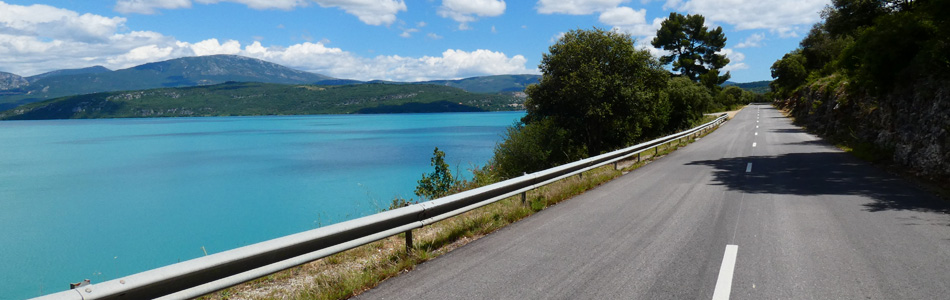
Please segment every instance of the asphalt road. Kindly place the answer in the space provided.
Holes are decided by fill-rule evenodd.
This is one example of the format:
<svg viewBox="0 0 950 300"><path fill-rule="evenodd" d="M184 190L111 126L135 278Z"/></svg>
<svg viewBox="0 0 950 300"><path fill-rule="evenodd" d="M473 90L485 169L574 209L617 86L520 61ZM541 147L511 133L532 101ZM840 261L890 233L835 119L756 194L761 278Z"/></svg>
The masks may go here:
<svg viewBox="0 0 950 300"><path fill-rule="evenodd" d="M714 133L658 161L422 265L361 295L362 299L714 299L950 299L950 205L900 179L879 170L802 131L770 106L749 106Z"/></svg>

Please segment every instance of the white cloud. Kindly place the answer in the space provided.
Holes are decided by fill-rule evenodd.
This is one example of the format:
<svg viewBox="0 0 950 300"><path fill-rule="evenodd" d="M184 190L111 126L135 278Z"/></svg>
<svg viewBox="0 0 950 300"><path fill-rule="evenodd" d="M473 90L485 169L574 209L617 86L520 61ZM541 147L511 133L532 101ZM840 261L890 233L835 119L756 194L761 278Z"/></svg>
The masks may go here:
<svg viewBox="0 0 950 300"><path fill-rule="evenodd" d="M629 34L641 41L645 41L649 42L655 36L656 32L660 27L664 18L656 18L650 23L646 23L646 9L637 10L627 7L615 7L602 12L599 18L600 22L613 27L613 30Z"/></svg>
<svg viewBox="0 0 950 300"><path fill-rule="evenodd" d="M288 10L309 4L307 0L195 0L198 2L204 4L216 4L222 2L229 2L243 4L253 9L263 10L264 9L275 9Z"/></svg>
<svg viewBox="0 0 950 300"><path fill-rule="evenodd" d="M450 18L460 23L460 29L467 28L466 23L476 21L478 17L492 17L502 15L506 9L506 3L502 0L443 0L441 5L438 10L438 14L445 18Z"/></svg>
<svg viewBox="0 0 950 300"><path fill-rule="evenodd" d="M786 27L771 29L770 32L771 32L778 35L782 38L795 38L800 36L796 33L799 29L800 28L796 26L794 27Z"/></svg>
<svg viewBox="0 0 950 300"><path fill-rule="evenodd" d="M745 58L744 54L740 52L737 52L730 48L725 48L716 53L721 54L725 54L730 60L729 64L722 68L722 71L734 71L738 70L749 69L749 66L743 62Z"/></svg>
<svg viewBox="0 0 950 300"><path fill-rule="evenodd" d="M646 22L646 10L642 9L638 11L628 7L616 7L608 9L601 13L599 20L602 23L614 26L645 24Z"/></svg>
<svg viewBox="0 0 950 300"><path fill-rule="evenodd" d="M112 66L134 65L144 61L153 61L160 60L164 58L170 58L174 49L173 47L159 47L155 45L146 45L130 50L129 52L112 57L106 59L107 64Z"/></svg>
<svg viewBox="0 0 950 300"><path fill-rule="evenodd" d="M831 0L803 0L797 1L775 0L691 0L687 1L671 0L664 6L677 10L705 16L708 21L724 23L734 25L737 30L768 29L784 37L798 36L795 32L799 30L800 26L810 25L820 20L819 13Z"/></svg>
<svg viewBox="0 0 950 300"><path fill-rule="evenodd" d="M114 10L120 13L127 14L135 13L140 14L154 14L158 12L158 10L165 9L170 9L191 8L191 0L120 0L116 2Z"/></svg>
<svg viewBox="0 0 950 300"><path fill-rule="evenodd" d="M428 32L427 37L434 40L442 39L444 37L434 33L429 33Z"/></svg>
<svg viewBox="0 0 950 300"><path fill-rule="evenodd" d="M382 55L375 57L363 57L339 48L325 46L329 41L307 42L286 46L263 46L258 40L246 46L235 40L222 41L213 38L193 43L178 40L156 32L143 31L119 32L124 19L87 14L81 15L71 11L41 5L25 6L9 5L0 1L0 70L28 76L59 69L88 67L94 65L102 65L111 69L122 69L146 63L188 56L220 54L234 54L261 59L299 69L335 77L365 80L377 79L405 81L457 78L485 75L520 73L537 73L537 70L525 69L526 59L520 55L509 56L501 52L482 49L471 51L452 49L446 50L439 56L407 57L395 55ZM64 27L54 30L48 27L54 23ZM428 38L437 39L442 37L430 32ZM96 38L75 38L80 35L91 36ZM75 36L69 36L64 32L73 32ZM49 16L59 16L58 20Z"/></svg>
<svg viewBox="0 0 950 300"><path fill-rule="evenodd" d="M396 14L407 9L406 4L401 0L312 0L318 3L322 7L337 7L352 15L356 16L363 22L370 25L391 25L396 19Z"/></svg>
<svg viewBox="0 0 950 300"><path fill-rule="evenodd" d="M303 70L319 73L339 78L366 80L378 79L400 81L417 81L452 78L460 78L483 75L526 73L537 73L537 70L529 70L525 68L526 59L520 55L509 57L502 52L480 49L472 52L454 49L445 50L441 56L424 56L420 58L405 57L397 55L382 55L371 58L360 57L338 48L328 48L321 44L296 45L286 48L275 47L265 48L256 42L248 46L241 54L297 68Z"/></svg>
<svg viewBox="0 0 950 300"><path fill-rule="evenodd" d="M90 14L80 14L76 12L45 5L33 5L27 6L13 5L0 2L0 34L23 35L62 40L86 42L102 41L107 39L126 22L126 18L116 17L111 18Z"/></svg>
<svg viewBox="0 0 950 300"><path fill-rule="evenodd" d="M371 25L391 25L396 19L396 14L408 10L403 0L194 0L202 4L212 4L227 2L243 4L253 9L275 9L290 10L295 8L309 5L312 1L323 7L333 7L341 9L347 13L355 16L364 23ZM189 8L193 5L191 0L118 0L114 9L118 12L125 13L153 14L162 9L176 9Z"/></svg>
<svg viewBox="0 0 950 300"><path fill-rule="evenodd" d="M747 39L743 42L742 42L735 46L735 48L751 48L760 47L762 46L761 42L765 39L765 35L761 33L755 33L757 34L753 34L746 38Z"/></svg>
<svg viewBox="0 0 950 300"><path fill-rule="evenodd" d="M602 12L618 6L622 3L628 2L630 0L539 0L536 7L537 11L542 14L559 14L582 15L591 14L597 12Z"/></svg>
<svg viewBox="0 0 950 300"><path fill-rule="evenodd" d="M185 42L177 42L176 44L179 48L190 49L194 56L201 56L223 54L240 54L242 50L239 42L234 40L229 40L222 44L216 39L213 38L193 44Z"/></svg>
<svg viewBox="0 0 950 300"><path fill-rule="evenodd" d="M418 32L420 30L416 28L408 28L410 29L405 29L400 35L400 37L406 38L410 38L412 33Z"/></svg>

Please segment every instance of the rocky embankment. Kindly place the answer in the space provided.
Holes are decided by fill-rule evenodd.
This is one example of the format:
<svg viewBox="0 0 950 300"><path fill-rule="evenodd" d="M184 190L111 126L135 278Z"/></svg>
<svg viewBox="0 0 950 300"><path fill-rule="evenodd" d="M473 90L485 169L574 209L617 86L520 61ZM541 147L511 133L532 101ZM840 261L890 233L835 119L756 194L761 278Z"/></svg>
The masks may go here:
<svg viewBox="0 0 950 300"><path fill-rule="evenodd" d="M932 79L895 87L882 96L875 97L865 94L851 93L847 83L835 77L827 77L802 89L790 98L779 102L779 107L788 108L798 124L805 126L808 130L838 142L843 142L865 152L873 152L898 164L910 168L916 174L936 181L940 184L947 183L950 179L950 81Z"/></svg>

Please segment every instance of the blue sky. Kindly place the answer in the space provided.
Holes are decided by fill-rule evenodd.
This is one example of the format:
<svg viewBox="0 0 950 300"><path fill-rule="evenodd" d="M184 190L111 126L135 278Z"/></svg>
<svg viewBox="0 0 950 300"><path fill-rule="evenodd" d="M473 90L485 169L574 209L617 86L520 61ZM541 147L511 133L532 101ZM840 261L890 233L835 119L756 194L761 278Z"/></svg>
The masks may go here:
<svg viewBox="0 0 950 300"><path fill-rule="evenodd" d="M366 80L377 79L407 81L460 78L483 75L536 73L542 55L559 36L569 30L597 27L629 33L638 40L637 45L660 55L649 43L663 19L671 12L705 15L709 26L722 26L728 39L725 52L733 62L725 68L731 71L732 81L743 82L771 79L769 69L772 63L794 48L819 17L820 10L828 4L828 0L778 1L770 0L422 0L113 0L9 1L0 1L0 71L29 76L59 69L102 65L111 69L121 69L145 63L195 55L234 54L257 58L303 70L340 78Z"/></svg>

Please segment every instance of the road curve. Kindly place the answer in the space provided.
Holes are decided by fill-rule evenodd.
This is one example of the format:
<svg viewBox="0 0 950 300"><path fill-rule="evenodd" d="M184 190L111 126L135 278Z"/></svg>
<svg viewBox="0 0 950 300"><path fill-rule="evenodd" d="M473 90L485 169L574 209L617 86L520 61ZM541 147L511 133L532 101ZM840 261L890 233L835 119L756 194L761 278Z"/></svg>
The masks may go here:
<svg viewBox="0 0 950 300"><path fill-rule="evenodd" d="M662 159L422 265L363 294L357 299L714 299L924 299L944 299L950 296L950 205L896 177L868 165L802 131L769 105L753 105L744 109L716 132Z"/></svg>

